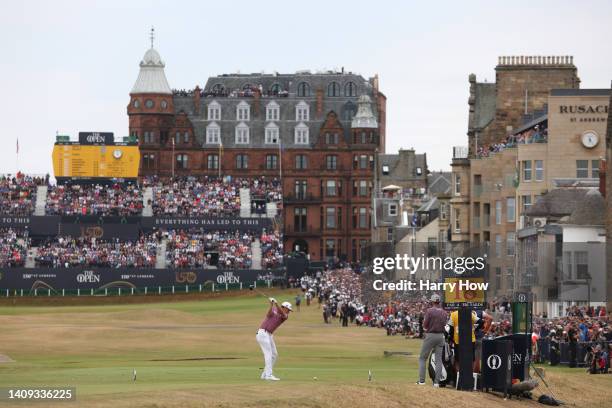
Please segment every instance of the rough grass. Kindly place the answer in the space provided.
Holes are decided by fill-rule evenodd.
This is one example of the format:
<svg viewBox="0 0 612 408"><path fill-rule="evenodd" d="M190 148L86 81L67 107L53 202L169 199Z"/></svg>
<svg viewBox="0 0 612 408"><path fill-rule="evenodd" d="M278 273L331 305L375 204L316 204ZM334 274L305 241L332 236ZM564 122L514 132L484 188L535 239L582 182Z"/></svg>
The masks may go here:
<svg viewBox="0 0 612 408"><path fill-rule="evenodd" d="M262 382L259 378L262 357L254 337L256 329L267 308L266 300L249 291L241 296L159 303L76 306L0 306L0 352L16 361L0 364L0 387L17 386L77 386L77 403L69 406L97 407L361 407L447 407L460 408L541 406L531 401L505 401L496 395L415 386L419 341L386 336L382 330L355 327L343 328L336 324L324 325L316 305L294 313L275 335L280 357L275 373L283 379L276 383ZM576 407L611 407L612 376L588 376L582 369L547 368L547 379L557 397ZM412 356L383 357L384 350L413 352ZM278 299L293 299L295 292L273 292ZM135 384L131 379L134 367L139 374ZM368 383L368 370L372 370L375 379ZM36 403L35 407L54 405ZM545 390L542 385L536 395Z"/></svg>

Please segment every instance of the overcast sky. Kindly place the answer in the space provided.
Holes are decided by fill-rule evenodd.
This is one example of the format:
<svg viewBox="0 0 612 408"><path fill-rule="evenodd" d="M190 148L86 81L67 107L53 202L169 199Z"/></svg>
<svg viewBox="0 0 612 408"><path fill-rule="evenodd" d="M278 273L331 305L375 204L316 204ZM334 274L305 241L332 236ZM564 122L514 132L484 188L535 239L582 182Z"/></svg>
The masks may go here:
<svg viewBox="0 0 612 408"><path fill-rule="evenodd" d="M52 171L51 154L56 131L76 137L79 130L113 131L117 137L128 135L127 96L138 74L138 64L149 45L149 28L154 25L157 33L156 46L166 64L166 75L172 88L191 88L204 85L209 76L222 73L274 71L289 73L304 69L344 68L367 77L379 73L381 90L387 95L387 153L410 147L427 154L430 169L448 169L453 145L466 145L468 74L475 73L479 81L494 81L494 69L499 55L573 55L584 88L609 87L612 76L612 1L513 1L511 6L489 1L408 2L352 1L173 1L0 1L0 101L1 129L0 173L16 171L16 139L20 143L19 166L22 171L41 174Z"/></svg>

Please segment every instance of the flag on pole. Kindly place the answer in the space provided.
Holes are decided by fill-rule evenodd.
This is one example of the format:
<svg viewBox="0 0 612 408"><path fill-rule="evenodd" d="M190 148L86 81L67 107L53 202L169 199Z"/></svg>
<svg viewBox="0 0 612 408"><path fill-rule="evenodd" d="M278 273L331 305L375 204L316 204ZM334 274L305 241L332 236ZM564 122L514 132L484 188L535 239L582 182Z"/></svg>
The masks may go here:
<svg viewBox="0 0 612 408"><path fill-rule="evenodd" d="M19 141L17 137L16 146L16 152L18 155L19 151Z"/></svg>

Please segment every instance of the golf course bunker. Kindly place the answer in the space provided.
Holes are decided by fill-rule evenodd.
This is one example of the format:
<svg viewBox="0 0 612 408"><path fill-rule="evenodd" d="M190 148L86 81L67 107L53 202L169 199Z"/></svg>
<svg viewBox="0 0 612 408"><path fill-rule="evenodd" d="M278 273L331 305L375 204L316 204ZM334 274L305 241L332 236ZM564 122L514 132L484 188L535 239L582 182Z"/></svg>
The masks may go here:
<svg viewBox="0 0 612 408"><path fill-rule="evenodd" d="M6 355L0 354L0 363L11 363L16 361L10 358L10 357Z"/></svg>
<svg viewBox="0 0 612 408"><path fill-rule="evenodd" d="M148 361L157 362L168 362L189 361L193 361L214 360L212 361L221 360L235 360L246 359L243 357L196 357L192 358L188 358L170 359L153 359Z"/></svg>

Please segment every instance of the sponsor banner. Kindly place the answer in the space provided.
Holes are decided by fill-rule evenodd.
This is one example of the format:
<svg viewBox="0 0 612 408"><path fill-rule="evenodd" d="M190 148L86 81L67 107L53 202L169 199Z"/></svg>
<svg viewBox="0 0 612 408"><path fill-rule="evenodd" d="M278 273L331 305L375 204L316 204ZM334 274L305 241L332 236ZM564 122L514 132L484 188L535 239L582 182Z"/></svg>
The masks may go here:
<svg viewBox="0 0 612 408"><path fill-rule="evenodd" d="M126 268L122 269L101 268L5 268L0 270L0 290L22 290L30 292L39 289L56 291L67 290L101 290L115 288L129 288L142 289L146 287L164 287L186 285L201 285L249 284L257 280L261 280L272 271L266 270L225 270L203 269L199 270L183 269Z"/></svg>
<svg viewBox="0 0 612 408"><path fill-rule="evenodd" d="M186 229L193 228L216 230L222 230L226 229L247 231L248 230L260 230L271 226L271 218L213 218L177 217L143 217L141 223L143 229L150 228Z"/></svg>
<svg viewBox="0 0 612 408"><path fill-rule="evenodd" d="M61 223L61 231L62 235L67 235L76 238L78 237L104 239L118 239L122 241L131 240L135 240L139 238L140 233L139 224L71 224Z"/></svg>

